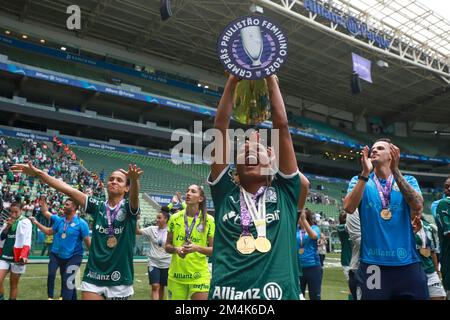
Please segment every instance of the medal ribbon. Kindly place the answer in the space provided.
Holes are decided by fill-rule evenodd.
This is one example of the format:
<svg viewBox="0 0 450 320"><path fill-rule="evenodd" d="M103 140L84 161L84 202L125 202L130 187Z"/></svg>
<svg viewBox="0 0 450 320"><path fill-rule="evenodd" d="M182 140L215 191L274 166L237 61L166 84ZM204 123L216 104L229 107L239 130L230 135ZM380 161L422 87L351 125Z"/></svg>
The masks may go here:
<svg viewBox="0 0 450 320"><path fill-rule="evenodd" d="M119 211L121 207L124 200L121 200L116 206L111 214L111 210L107 202L105 202L106 211L108 226L108 233L110 237L114 235L113 222L114 222Z"/></svg>
<svg viewBox="0 0 450 320"><path fill-rule="evenodd" d="M245 233L242 216L243 211L247 213L250 213L250 217L246 217L246 221L248 221L248 227L252 219L257 231L258 237L266 237L266 205L265 207L266 192L267 186L261 186L255 195L253 195L241 188L241 199L243 198L244 202L241 201L241 225L243 225L243 230ZM256 202L258 202L258 208L256 208Z"/></svg>
<svg viewBox="0 0 450 320"><path fill-rule="evenodd" d="M69 220L65 219L63 230L63 234L64 232L65 234L68 227L68 225L73 221L73 217L72 220L68 221Z"/></svg>
<svg viewBox="0 0 450 320"><path fill-rule="evenodd" d="M417 233L418 234L420 238L422 243L421 244L421 248L427 248L427 237L426 232L423 226Z"/></svg>
<svg viewBox="0 0 450 320"><path fill-rule="evenodd" d="M299 229L300 231L300 248L303 248L303 240L305 236L306 231L301 229Z"/></svg>
<svg viewBox="0 0 450 320"><path fill-rule="evenodd" d="M374 180L382 203L382 209L387 209L389 206L390 198L390 194L392 189L393 179L393 175L390 175L386 182L385 188L383 188L379 180L375 174L374 176Z"/></svg>
<svg viewBox="0 0 450 320"><path fill-rule="evenodd" d="M161 248L162 246L163 241L164 237L164 234L167 233L167 228L163 228L161 233L160 233L158 228L158 244Z"/></svg>
<svg viewBox="0 0 450 320"><path fill-rule="evenodd" d="M190 237L196 222L197 218L199 214L199 212L198 210L194 217L193 222L192 222L190 227L189 228L187 214L186 211L184 215L185 229L185 241L188 241Z"/></svg>

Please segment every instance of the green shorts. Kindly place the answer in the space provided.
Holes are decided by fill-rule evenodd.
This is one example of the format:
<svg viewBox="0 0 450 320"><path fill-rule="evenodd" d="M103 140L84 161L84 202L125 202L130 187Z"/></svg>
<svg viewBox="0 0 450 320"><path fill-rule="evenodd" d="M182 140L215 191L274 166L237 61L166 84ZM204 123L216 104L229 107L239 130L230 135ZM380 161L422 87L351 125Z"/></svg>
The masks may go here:
<svg viewBox="0 0 450 320"><path fill-rule="evenodd" d="M190 284L179 282L169 278L168 281L168 300L190 300L192 295L199 292L204 292L208 293L210 286L210 281L205 279L205 280L195 284Z"/></svg>

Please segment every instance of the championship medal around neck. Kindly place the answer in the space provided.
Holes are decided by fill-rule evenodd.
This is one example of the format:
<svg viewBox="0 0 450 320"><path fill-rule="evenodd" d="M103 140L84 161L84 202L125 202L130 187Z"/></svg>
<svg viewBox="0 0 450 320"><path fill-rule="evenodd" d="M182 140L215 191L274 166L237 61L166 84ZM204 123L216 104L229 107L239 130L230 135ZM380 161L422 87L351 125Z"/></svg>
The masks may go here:
<svg viewBox="0 0 450 320"><path fill-rule="evenodd" d="M66 238L66 233L62 233L61 238L64 239Z"/></svg>
<svg viewBox="0 0 450 320"><path fill-rule="evenodd" d="M299 254L302 255L304 254L304 248L300 248L299 250Z"/></svg>
<svg viewBox="0 0 450 320"><path fill-rule="evenodd" d="M241 234L240 238L239 239L236 244L236 247L239 252L243 254L250 254L254 252L256 248L255 245L255 239L254 239L252 234L246 234L248 235Z"/></svg>
<svg viewBox="0 0 450 320"><path fill-rule="evenodd" d="M107 241L107 246L112 249L113 248L117 245L117 238L114 236L110 236Z"/></svg>
<svg viewBox="0 0 450 320"><path fill-rule="evenodd" d="M390 210L391 209L383 209L380 214L382 218L382 219L386 220L390 220L392 218L392 214Z"/></svg>
<svg viewBox="0 0 450 320"><path fill-rule="evenodd" d="M271 249L271 242L265 237L259 236L255 241L255 247L259 252L264 253L269 252Z"/></svg>

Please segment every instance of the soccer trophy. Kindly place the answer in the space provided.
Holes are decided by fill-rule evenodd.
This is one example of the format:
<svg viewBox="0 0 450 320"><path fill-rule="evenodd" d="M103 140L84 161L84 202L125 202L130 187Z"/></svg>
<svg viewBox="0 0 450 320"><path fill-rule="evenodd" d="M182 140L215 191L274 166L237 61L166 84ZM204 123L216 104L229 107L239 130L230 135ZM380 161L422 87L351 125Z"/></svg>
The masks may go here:
<svg viewBox="0 0 450 320"><path fill-rule="evenodd" d="M257 125L269 119L271 109L268 88L265 78L276 72L286 59L287 49L287 39L280 29L274 22L263 16L240 17L229 24L218 40L218 52L220 60L228 72L240 78L235 90L234 95L233 118L238 122L247 125Z"/></svg>

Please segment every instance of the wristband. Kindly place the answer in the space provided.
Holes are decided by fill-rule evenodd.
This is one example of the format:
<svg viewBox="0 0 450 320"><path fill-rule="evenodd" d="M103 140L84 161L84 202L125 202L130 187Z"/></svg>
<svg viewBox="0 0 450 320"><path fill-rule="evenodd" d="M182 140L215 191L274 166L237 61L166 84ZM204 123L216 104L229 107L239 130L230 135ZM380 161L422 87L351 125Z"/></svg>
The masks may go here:
<svg viewBox="0 0 450 320"><path fill-rule="evenodd" d="M369 178L362 175L358 175L358 179L361 180L366 181L364 182L368 182Z"/></svg>

